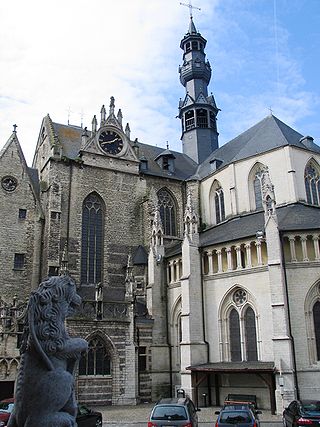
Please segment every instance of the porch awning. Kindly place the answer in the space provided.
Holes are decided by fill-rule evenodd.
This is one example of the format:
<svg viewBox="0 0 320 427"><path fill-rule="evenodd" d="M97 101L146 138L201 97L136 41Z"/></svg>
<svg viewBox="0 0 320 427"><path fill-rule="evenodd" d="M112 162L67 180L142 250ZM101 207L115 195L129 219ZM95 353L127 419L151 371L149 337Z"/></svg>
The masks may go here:
<svg viewBox="0 0 320 427"><path fill-rule="evenodd" d="M277 372L273 362L267 362L253 361L251 362L225 362L209 363L189 366L185 369L195 372L201 372L224 373L272 373Z"/></svg>

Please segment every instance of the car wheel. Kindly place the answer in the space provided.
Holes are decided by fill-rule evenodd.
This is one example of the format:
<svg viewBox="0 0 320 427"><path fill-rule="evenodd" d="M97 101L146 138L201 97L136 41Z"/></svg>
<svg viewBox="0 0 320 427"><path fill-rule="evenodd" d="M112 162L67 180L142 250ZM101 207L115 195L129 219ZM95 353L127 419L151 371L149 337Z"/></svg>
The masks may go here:
<svg viewBox="0 0 320 427"><path fill-rule="evenodd" d="M100 418L99 417L96 421L95 427L102 427L102 419Z"/></svg>

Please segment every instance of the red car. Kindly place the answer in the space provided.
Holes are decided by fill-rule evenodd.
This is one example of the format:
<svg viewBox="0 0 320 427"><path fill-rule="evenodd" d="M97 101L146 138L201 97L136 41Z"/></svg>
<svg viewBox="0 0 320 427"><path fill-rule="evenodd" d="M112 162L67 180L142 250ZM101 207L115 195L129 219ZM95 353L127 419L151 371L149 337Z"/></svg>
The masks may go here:
<svg viewBox="0 0 320 427"><path fill-rule="evenodd" d="M14 406L14 399L12 398L7 398L9 399L2 400L0 403L0 427L6 426Z"/></svg>

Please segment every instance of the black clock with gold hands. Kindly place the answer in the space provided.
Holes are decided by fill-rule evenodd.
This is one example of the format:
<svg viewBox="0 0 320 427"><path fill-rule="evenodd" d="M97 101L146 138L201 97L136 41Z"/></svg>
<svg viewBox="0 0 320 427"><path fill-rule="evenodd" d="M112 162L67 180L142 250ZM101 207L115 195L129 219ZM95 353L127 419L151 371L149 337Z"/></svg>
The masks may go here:
<svg viewBox="0 0 320 427"><path fill-rule="evenodd" d="M119 154L122 150L124 145L123 142L122 138L116 131L112 130L105 130L100 133L98 141L100 146L103 151L109 154L115 155Z"/></svg>

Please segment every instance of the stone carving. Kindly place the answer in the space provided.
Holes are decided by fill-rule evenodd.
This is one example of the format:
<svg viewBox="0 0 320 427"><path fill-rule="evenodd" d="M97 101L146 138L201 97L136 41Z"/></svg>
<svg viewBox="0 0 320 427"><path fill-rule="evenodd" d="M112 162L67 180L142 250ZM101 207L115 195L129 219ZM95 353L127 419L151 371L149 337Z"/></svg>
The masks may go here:
<svg viewBox="0 0 320 427"><path fill-rule="evenodd" d="M77 408L74 391L74 370L81 353L87 350L87 342L83 339L69 337L65 325L65 318L73 313L76 308L81 304L81 297L77 295L74 281L68 276L50 277L40 284L38 289L31 294L28 306L28 316L24 331L21 349L21 363L16 385L14 410L9 420L8 427L77 427L75 419Z"/></svg>

